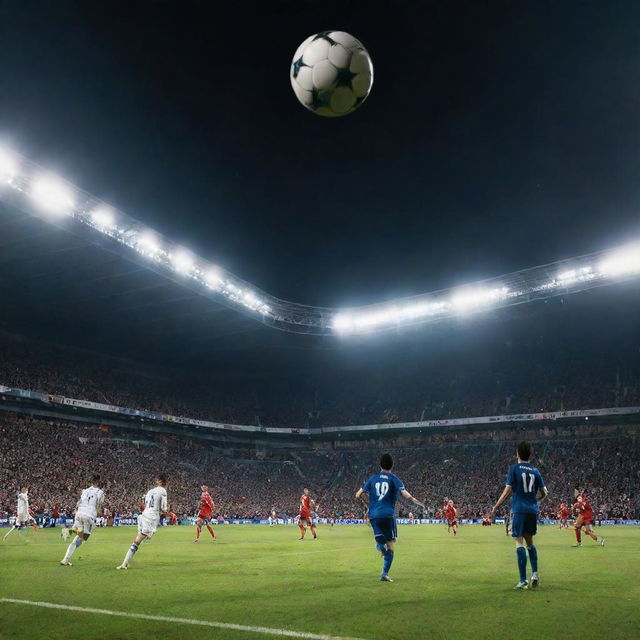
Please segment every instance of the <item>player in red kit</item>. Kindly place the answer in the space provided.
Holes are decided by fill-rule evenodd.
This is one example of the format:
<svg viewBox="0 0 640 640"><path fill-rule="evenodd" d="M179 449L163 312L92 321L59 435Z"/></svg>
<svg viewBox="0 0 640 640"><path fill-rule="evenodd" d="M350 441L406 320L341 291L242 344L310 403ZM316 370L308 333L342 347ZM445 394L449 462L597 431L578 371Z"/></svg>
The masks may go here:
<svg viewBox="0 0 640 640"><path fill-rule="evenodd" d="M457 510L454 506L453 500L449 499L447 503L444 508L444 513L447 520L447 531L449 532L452 528L454 537L457 536L458 523L457 516Z"/></svg>
<svg viewBox="0 0 640 640"><path fill-rule="evenodd" d="M317 537L316 528L313 522L311 514L311 508L315 506L315 502L310 497L308 488L304 488L303 493L300 499L299 526L301 533L299 540L303 540L306 533L306 527L309 526L315 540Z"/></svg>
<svg viewBox="0 0 640 640"><path fill-rule="evenodd" d="M574 511L578 512L578 517L575 524L575 529L576 541L575 547L581 547L581 530L584 525L585 529L585 534L591 537L594 541L598 541L598 536L592 531L593 513L591 505L583 494L577 496L577 501L573 506ZM600 545L604 546L605 542L604 538L600 537Z"/></svg>
<svg viewBox="0 0 640 640"><path fill-rule="evenodd" d="M568 528L568 518L571 512L567 507L566 502L561 502L559 507L558 516L557 516L560 522L560 529Z"/></svg>
<svg viewBox="0 0 640 640"><path fill-rule="evenodd" d="M202 484L201 504L196 523L197 531L197 535L194 543L198 543L201 533L202 527L204 524L214 540L216 539L215 533L210 524L210 522L213 516L214 502L208 491L208 486Z"/></svg>

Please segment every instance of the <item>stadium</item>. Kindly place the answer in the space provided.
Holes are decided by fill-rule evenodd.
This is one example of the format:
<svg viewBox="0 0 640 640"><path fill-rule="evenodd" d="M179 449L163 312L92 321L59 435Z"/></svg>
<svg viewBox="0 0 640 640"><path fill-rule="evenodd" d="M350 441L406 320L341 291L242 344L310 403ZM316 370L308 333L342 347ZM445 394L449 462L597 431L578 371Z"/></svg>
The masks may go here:
<svg viewBox="0 0 640 640"><path fill-rule="evenodd" d="M640 226L638 222L638 4L634 3L272 3L8 3L3 4L0 137L0 638L173 638L360 640L491 638L640 638Z"/></svg>

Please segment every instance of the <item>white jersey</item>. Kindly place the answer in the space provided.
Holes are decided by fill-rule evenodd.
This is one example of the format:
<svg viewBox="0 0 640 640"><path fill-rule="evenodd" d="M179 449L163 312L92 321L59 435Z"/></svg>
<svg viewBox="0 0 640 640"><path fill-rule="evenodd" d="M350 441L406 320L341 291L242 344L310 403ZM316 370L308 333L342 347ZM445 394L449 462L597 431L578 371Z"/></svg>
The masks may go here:
<svg viewBox="0 0 640 640"><path fill-rule="evenodd" d="M147 492L144 502L145 506L142 516L148 520L159 520L161 513L167 511L167 493L165 487L157 486Z"/></svg>
<svg viewBox="0 0 640 640"><path fill-rule="evenodd" d="M104 493L101 489L91 486L83 490L77 507L76 516L80 515L95 519L97 516L98 510L101 509L104 498Z"/></svg>
<svg viewBox="0 0 640 640"><path fill-rule="evenodd" d="M19 493L17 501L17 514L18 518L29 518L29 510L28 493Z"/></svg>

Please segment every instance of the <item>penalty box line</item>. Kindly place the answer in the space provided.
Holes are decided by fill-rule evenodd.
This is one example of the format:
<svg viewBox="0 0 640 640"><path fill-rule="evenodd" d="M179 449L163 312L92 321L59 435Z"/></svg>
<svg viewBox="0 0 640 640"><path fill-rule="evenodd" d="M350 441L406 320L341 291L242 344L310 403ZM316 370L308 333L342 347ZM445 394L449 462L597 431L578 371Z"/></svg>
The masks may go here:
<svg viewBox="0 0 640 640"><path fill-rule="evenodd" d="M52 603L8 598L0 598L0 603L24 605L45 608L79 612L162 622L185 624L251 633L258 633L284 637L297 638L308 640L364 640L359 638L310 633L284 629L253 626L230 623L165 616L135 613Z"/></svg>

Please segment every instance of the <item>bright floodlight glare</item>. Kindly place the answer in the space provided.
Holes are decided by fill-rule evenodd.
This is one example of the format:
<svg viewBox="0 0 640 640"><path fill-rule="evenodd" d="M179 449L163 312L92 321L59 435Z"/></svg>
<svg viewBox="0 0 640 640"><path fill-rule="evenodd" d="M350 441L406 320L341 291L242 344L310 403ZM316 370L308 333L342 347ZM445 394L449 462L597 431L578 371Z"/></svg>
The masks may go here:
<svg viewBox="0 0 640 640"><path fill-rule="evenodd" d="M0 179L4 182L9 182L14 178L18 171L18 161L12 153L4 149L0 149Z"/></svg>
<svg viewBox="0 0 640 640"><path fill-rule="evenodd" d="M108 229L114 226L115 219L113 213L109 208L105 207L99 207L92 212L91 217L92 222L99 228L104 229Z"/></svg>
<svg viewBox="0 0 640 640"><path fill-rule="evenodd" d="M137 242L137 246L143 253L154 254L158 253L160 249L156 236L153 232L148 231L141 234Z"/></svg>
<svg viewBox="0 0 640 640"><path fill-rule="evenodd" d="M71 213L74 206L74 201L71 189L61 180L53 176L47 176L45 175L35 179L31 185L30 194L31 198L38 204L40 208L49 213L60 215Z"/></svg>
<svg viewBox="0 0 640 640"><path fill-rule="evenodd" d="M613 277L620 276L624 276L638 272L640 272L640 244L635 244L624 248L611 254L603 259L599 266L600 272L607 276Z"/></svg>
<svg viewBox="0 0 640 640"><path fill-rule="evenodd" d="M478 307L506 298L509 290L505 287L488 290L484 289L461 291L453 296L451 302L454 308L460 311L465 311L472 310Z"/></svg>
<svg viewBox="0 0 640 640"><path fill-rule="evenodd" d="M219 269L215 268L211 268L204 276L204 279L207 286L212 289L218 289L222 281L222 275Z"/></svg>
<svg viewBox="0 0 640 640"><path fill-rule="evenodd" d="M180 273L188 273L193 268L194 264L193 259L190 253L185 250L178 250L172 257L172 262L175 270Z"/></svg>

